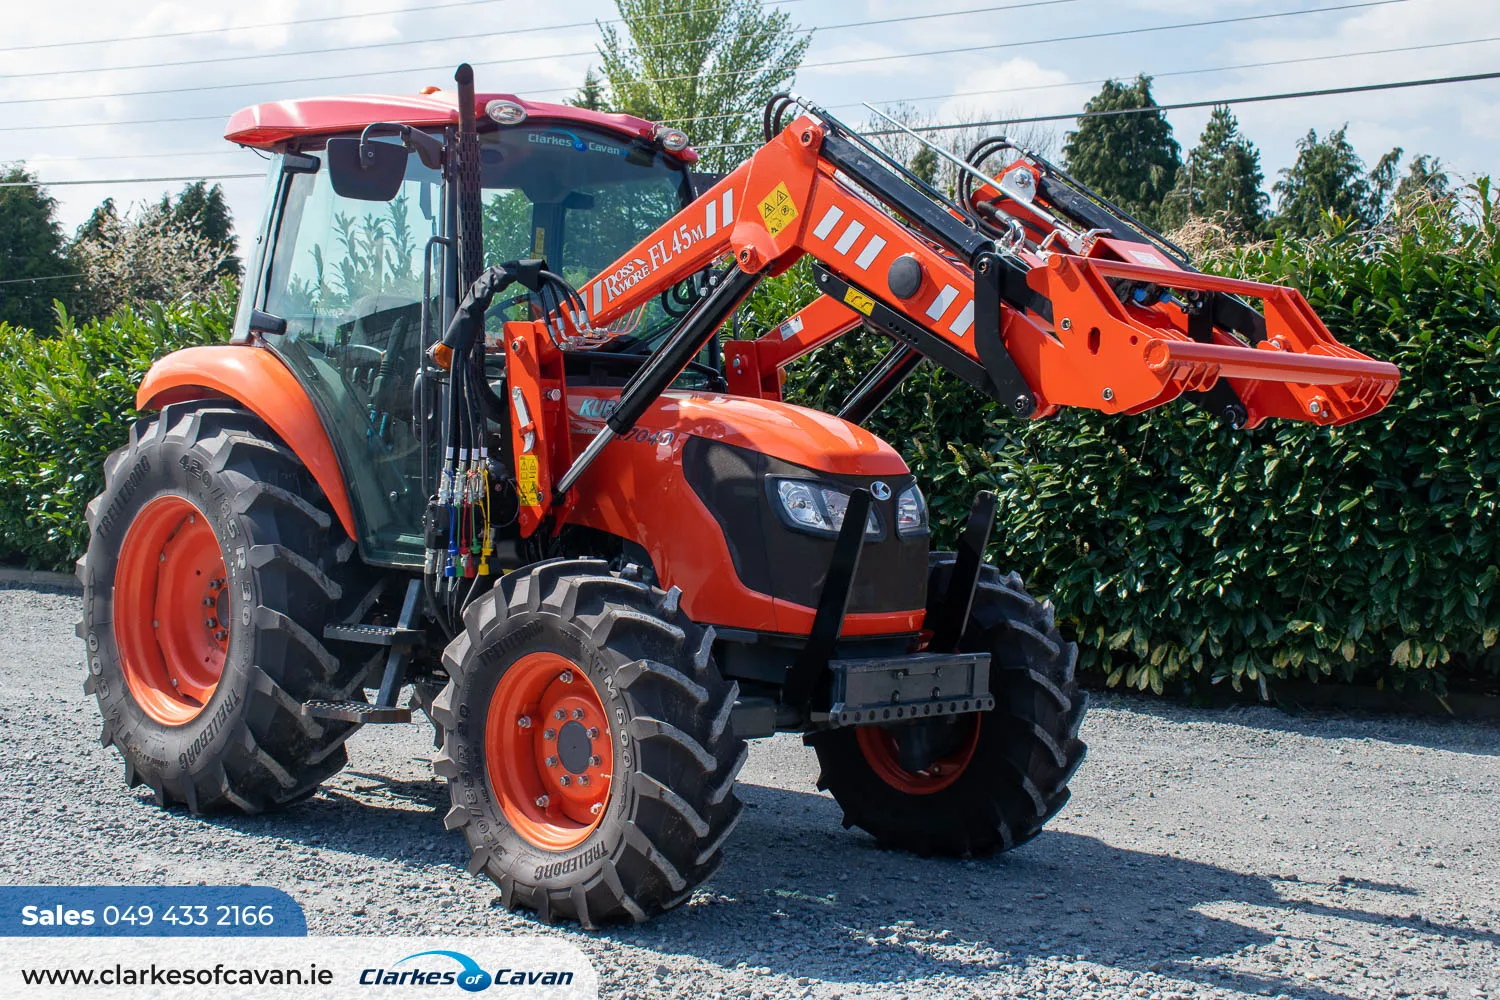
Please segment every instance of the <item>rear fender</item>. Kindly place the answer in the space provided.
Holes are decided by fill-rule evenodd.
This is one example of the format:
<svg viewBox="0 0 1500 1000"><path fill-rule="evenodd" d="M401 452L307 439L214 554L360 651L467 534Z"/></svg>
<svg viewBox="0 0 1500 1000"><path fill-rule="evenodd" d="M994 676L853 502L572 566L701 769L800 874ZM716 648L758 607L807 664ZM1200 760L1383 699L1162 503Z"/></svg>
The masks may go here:
<svg viewBox="0 0 1500 1000"><path fill-rule="evenodd" d="M330 503L349 538L358 539L356 524L343 473L333 445L309 396L296 377L271 350L250 345L224 344L181 349L154 362L137 392L136 408L141 411L158 409L172 403L201 399L226 398L237 402L265 421L302 461Z"/></svg>

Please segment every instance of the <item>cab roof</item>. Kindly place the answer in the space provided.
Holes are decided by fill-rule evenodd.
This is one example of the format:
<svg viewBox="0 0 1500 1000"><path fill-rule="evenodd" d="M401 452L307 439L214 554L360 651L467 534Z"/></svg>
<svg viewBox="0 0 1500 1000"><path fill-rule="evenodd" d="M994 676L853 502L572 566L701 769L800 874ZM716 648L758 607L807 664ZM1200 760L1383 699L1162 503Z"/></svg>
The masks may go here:
<svg viewBox="0 0 1500 1000"><path fill-rule="evenodd" d="M374 122L389 122L422 127L438 127L458 124L457 93L431 87L416 95L355 95L311 98L262 103L236 111L226 125L225 138L240 145L269 149L297 137L328 135L359 130ZM620 134L651 140L656 124L631 115L597 112L568 105L531 101L507 93L482 93L475 96L477 118L486 120L485 108L493 99L512 101L526 109L529 119L589 125ZM678 153L663 151L690 165L699 158L690 147Z"/></svg>

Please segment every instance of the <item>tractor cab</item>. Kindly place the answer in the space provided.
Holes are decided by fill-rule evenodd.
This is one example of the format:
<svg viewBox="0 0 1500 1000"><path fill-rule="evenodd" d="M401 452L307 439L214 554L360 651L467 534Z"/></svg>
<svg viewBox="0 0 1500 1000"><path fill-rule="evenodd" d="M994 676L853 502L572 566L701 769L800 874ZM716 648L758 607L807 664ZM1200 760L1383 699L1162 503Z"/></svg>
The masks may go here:
<svg viewBox="0 0 1500 1000"><path fill-rule="evenodd" d="M438 387L421 385L421 356L450 318L458 295L456 171L404 143L399 130L412 128L443 143L453 142L456 120L452 96L435 93L409 99L315 99L262 105L241 111L230 121L229 139L276 152L270 171L270 198L235 332L237 342L255 337L276 353L307 389L347 476L363 560L382 565L417 565L422 558L421 522L437 465ZM478 126L484 266L515 258L544 257L567 279L579 284L594 276L694 198L693 153L665 148L654 126L639 119L494 95L485 101L491 115ZM611 330L607 354L644 356L682 315L671 294L658 297ZM547 305L535 293L519 292L489 309L486 328L492 338L506 321L535 319ZM338 143L355 140L379 146L380 164L367 168L338 159ZM640 361L619 356L599 365L603 377L628 373ZM274 329L253 329L255 315L268 316ZM386 172L391 183L360 175Z"/></svg>

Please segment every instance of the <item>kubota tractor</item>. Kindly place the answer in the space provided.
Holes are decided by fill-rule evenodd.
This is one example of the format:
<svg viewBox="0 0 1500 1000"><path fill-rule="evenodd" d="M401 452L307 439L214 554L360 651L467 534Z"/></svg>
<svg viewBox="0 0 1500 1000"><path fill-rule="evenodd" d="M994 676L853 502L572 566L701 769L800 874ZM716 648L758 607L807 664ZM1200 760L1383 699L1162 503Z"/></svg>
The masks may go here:
<svg viewBox="0 0 1500 1000"><path fill-rule="evenodd" d="M930 552L927 503L898 451L860 426L923 359L946 368L1019 419L1044 419L1068 405L1131 416L1182 396L1241 428L1275 417L1338 425L1379 411L1397 386L1397 369L1338 344L1295 290L1197 273L1181 251L1044 160L997 138L972 151L955 198L934 190L824 110L785 94L766 107L766 144L725 177L699 174L683 133L635 118L476 92L466 65L453 92L288 101L254 106L231 117L227 138L271 153L265 218L253 243L231 342L167 355L144 378L128 445L107 458L105 490L87 509L92 540L81 566L88 682L130 783L195 812L272 810L309 796L347 761L342 744L360 725L409 721L418 706L438 730L434 769L452 792L446 827L461 833L507 905L584 923L646 918L678 903L716 870L742 808L733 789L750 738L801 731L846 819L890 847L957 856L1009 849L1032 839L1067 800L1085 699L1074 678L1075 649L1017 575L984 562L996 498L979 494L956 552ZM782 401L783 367L858 326L889 336L893 346L833 416ZM810 255L821 297L758 340L720 338L757 282Z"/></svg>

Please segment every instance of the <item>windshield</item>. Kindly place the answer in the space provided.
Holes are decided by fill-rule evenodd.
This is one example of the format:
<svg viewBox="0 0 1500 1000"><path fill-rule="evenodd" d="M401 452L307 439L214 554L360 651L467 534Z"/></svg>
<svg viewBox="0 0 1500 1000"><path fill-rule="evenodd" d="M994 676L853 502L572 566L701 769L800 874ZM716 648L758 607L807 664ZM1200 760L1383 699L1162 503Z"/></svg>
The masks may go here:
<svg viewBox="0 0 1500 1000"><path fill-rule="evenodd" d="M552 269L579 288L692 200L688 175L680 164L643 142L568 123L565 128L538 123L481 134L484 238L487 264L525 257L545 257ZM607 350L634 352L650 350L680 318L682 308L669 308L660 297L614 324L621 337L608 345ZM523 294L491 308L487 325L495 331L503 321L536 319L531 302Z"/></svg>

